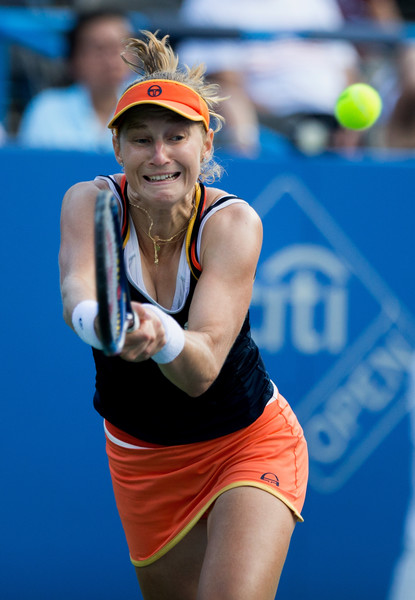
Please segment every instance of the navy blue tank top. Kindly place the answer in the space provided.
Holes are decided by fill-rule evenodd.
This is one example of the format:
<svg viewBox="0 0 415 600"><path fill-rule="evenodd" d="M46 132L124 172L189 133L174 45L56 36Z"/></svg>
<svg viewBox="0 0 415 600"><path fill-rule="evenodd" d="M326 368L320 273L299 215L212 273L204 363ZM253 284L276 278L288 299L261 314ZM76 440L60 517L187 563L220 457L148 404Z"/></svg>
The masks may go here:
<svg viewBox="0 0 415 600"><path fill-rule="evenodd" d="M176 445L207 440L228 434L248 426L260 416L273 393L273 385L263 363L258 348L250 336L249 312L217 378L207 391L195 398L189 396L173 384L163 375L155 362L150 360L138 363L127 362L118 357L107 357L100 351L93 348L96 371L96 386L94 405L99 414L121 430L146 442L164 445ZM201 268L197 258L196 245L199 228L206 211L204 186L200 185L195 217L189 226L186 246L188 262L192 273L189 293L182 310L172 315L183 328L187 324L190 304ZM112 179L121 203L122 234L127 236L128 220L127 183L124 177L120 186ZM138 302L149 302L148 298L133 286L129 284L132 299Z"/></svg>

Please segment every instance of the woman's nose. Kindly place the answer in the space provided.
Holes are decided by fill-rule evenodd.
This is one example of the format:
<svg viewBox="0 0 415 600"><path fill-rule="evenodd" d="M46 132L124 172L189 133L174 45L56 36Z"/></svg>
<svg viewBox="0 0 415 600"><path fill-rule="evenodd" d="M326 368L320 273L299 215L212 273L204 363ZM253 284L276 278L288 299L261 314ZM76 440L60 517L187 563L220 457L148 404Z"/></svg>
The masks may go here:
<svg viewBox="0 0 415 600"><path fill-rule="evenodd" d="M160 141L156 141L153 146L153 151L152 162L155 164L165 164L169 160L166 146L165 146L164 142Z"/></svg>

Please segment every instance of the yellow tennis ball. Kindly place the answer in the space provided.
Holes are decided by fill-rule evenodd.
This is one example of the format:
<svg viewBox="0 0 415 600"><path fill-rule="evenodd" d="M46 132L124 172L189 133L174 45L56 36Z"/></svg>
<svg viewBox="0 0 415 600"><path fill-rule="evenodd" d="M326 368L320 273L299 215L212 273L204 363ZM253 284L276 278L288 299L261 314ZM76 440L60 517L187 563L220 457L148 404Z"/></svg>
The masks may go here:
<svg viewBox="0 0 415 600"><path fill-rule="evenodd" d="M335 115L338 121L343 127L354 130L363 130L372 126L380 116L382 108L382 101L378 92L372 87L364 83L357 83L349 86L341 93L336 103L335 110Z"/></svg>

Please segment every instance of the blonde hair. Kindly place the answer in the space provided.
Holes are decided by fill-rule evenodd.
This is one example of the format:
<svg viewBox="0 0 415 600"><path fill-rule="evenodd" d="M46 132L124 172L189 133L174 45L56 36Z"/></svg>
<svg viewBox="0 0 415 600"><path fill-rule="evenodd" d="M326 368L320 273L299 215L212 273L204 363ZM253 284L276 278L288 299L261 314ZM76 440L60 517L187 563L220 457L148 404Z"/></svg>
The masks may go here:
<svg viewBox="0 0 415 600"><path fill-rule="evenodd" d="M162 39L157 37L158 31L154 34L148 31L140 31L148 40L131 38L126 41L125 49L121 56L125 63L140 76L139 81L146 81L156 79L163 79L175 81L191 87L195 92L201 96L208 106L210 118L214 134L221 129L224 119L215 109L218 104L227 98L219 97L219 85L205 82L205 65L201 64L190 67L186 65L179 66L179 57L175 53L169 43L169 36L165 35ZM201 164L200 181L211 183L222 175L223 169L214 159L213 155Z"/></svg>

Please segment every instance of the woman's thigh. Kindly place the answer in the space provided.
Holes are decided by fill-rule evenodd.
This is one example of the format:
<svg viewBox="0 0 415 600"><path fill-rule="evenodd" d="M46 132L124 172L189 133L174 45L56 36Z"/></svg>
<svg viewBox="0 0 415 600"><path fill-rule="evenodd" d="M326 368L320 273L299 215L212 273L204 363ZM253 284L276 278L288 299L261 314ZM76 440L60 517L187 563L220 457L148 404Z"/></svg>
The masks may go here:
<svg viewBox="0 0 415 600"><path fill-rule="evenodd" d="M253 600L274 600L281 573L286 557L295 523L293 515L289 508L277 498L262 490L251 487L238 487L222 494L216 502L209 517L208 526L208 544L199 584L197 600Z"/></svg>

